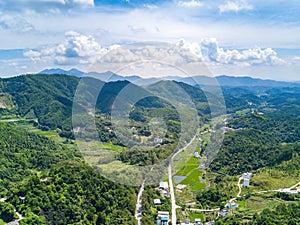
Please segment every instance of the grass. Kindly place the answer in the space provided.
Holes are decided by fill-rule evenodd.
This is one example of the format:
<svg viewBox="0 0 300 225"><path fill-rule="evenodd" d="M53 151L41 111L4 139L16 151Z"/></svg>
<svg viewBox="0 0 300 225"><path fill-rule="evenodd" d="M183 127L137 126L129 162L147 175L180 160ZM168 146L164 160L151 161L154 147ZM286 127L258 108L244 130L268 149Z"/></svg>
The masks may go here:
<svg viewBox="0 0 300 225"><path fill-rule="evenodd" d="M194 222L194 219L199 218L202 220L200 221L204 221L204 217L203 214L196 213L192 212L189 212L189 215L191 219L191 222Z"/></svg>
<svg viewBox="0 0 300 225"><path fill-rule="evenodd" d="M185 176L186 176L192 171L198 168L199 166L199 162L198 164L199 159L195 158L194 156L190 156L190 157L183 167L178 171L177 171L176 175Z"/></svg>
<svg viewBox="0 0 300 225"><path fill-rule="evenodd" d="M185 166L176 173L176 175L183 176L187 176L190 172L191 171L197 168L198 168L199 165L197 163L196 165L192 164L186 164Z"/></svg>
<svg viewBox="0 0 300 225"><path fill-rule="evenodd" d="M198 184L194 184L192 187L192 191L198 191L204 188L205 188L205 184L201 183L196 183Z"/></svg>
<svg viewBox="0 0 300 225"><path fill-rule="evenodd" d="M300 177L298 176L292 177L294 176L288 176L280 174L282 172L273 170L274 171L268 172L270 171L263 171L259 173L251 178L250 185L251 190L255 192L255 191L268 190L273 190L283 188L287 188L294 185L295 184L300 181ZM251 185L251 182L256 185Z"/></svg>
<svg viewBox="0 0 300 225"><path fill-rule="evenodd" d="M0 221L0 225L5 225L6 224L1 218Z"/></svg>
<svg viewBox="0 0 300 225"><path fill-rule="evenodd" d="M199 178L202 174L202 172L198 170L195 170L191 172L181 183L182 184L184 184L192 186L195 184L200 182L200 179Z"/></svg>
<svg viewBox="0 0 300 225"><path fill-rule="evenodd" d="M237 202L240 206L238 207L242 208L245 208L246 204L246 201L242 200L238 200Z"/></svg>

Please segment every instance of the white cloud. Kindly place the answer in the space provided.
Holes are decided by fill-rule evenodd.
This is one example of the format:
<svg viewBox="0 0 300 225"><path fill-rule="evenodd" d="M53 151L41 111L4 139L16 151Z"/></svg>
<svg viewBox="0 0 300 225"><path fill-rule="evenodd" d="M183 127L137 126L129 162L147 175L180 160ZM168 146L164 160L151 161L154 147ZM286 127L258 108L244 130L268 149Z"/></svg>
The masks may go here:
<svg viewBox="0 0 300 225"><path fill-rule="evenodd" d="M235 12L244 11L248 11L253 9L253 6L250 4L245 0L237 0L233 1L227 1L226 3L219 6L219 11L220 13L229 12Z"/></svg>
<svg viewBox="0 0 300 225"><path fill-rule="evenodd" d="M226 50L218 45L218 41L214 38L204 38L198 43L194 42L190 43L181 38L175 45L162 45L164 46L150 44L122 46L121 49L119 45L112 45L106 48L101 46L92 36L88 36L72 31L66 33L66 38L62 43L54 47L46 48L39 50L27 50L23 55L36 62L52 60L55 64L62 65L71 65L82 64L91 65L94 63L122 63L126 64L146 60L155 60L160 61L166 59L176 65L181 65L192 62L199 62L204 61L210 63L215 63L221 65L240 65L244 66L257 65L268 65L272 66L285 64L284 60L278 57L276 52L270 48L263 49L257 48L242 50L232 49L234 50ZM108 52L113 52L108 54Z"/></svg>
<svg viewBox="0 0 300 225"><path fill-rule="evenodd" d="M30 32L35 30L34 26L25 19L23 17L19 16L2 15L1 17L0 15L0 28L3 28L1 29L6 30L18 33L23 33Z"/></svg>
<svg viewBox="0 0 300 225"><path fill-rule="evenodd" d="M200 44L194 43L189 43L181 39L179 46L189 49L193 53L199 57L203 57L204 54L207 57L204 57L207 62L213 62L221 64L230 64L247 66L254 65L268 65L272 66L285 64L285 61L277 56L277 53L273 49L269 48L264 49L258 48L249 49L240 51L236 49L232 50L226 50L223 48L219 47L218 41L214 38L205 38L200 41ZM197 52L201 49L199 53Z"/></svg>
<svg viewBox="0 0 300 225"><path fill-rule="evenodd" d="M38 50L31 50L24 52L24 56L31 58L34 61L47 60L52 59L55 63L60 65L83 64L87 64L92 63L98 58L102 56L107 53L110 49L114 49L118 47L117 45L114 45L109 48L105 48L100 45L96 41L92 36L88 36L78 33L74 31L70 31L66 33L66 37L64 41L60 44L55 47L45 48Z"/></svg>
<svg viewBox="0 0 300 225"><path fill-rule="evenodd" d="M184 40L185 39L181 39L175 44L178 46L184 49L188 50L196 56L201 60L203 60L203 54L202 56L201 46L197 43L196 42L190 43Z"/></svg>
<svg viewBox="0 0 300 225"><path fill-rule="evenodd" d="M181 7L191 8L198 7L202 7L203 5L203 3L197 0L191 0L189 1L179 1L178 0L177 5Z"/></svg>

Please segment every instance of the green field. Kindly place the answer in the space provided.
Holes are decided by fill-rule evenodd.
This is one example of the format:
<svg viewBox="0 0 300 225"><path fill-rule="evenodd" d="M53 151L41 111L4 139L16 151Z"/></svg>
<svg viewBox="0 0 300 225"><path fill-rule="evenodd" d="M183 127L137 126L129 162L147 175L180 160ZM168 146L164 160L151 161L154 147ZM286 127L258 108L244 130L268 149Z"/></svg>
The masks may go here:
<svg viewBox="0 0 300 225"><path fill-rule="evenodd" d="M190 173L189 174L181 183L182 184L184 184L192 186L195 184L198 184L200 181L199 177L202 175L202 171L201 171L197 169L195 170L194 170Z"/></svg>

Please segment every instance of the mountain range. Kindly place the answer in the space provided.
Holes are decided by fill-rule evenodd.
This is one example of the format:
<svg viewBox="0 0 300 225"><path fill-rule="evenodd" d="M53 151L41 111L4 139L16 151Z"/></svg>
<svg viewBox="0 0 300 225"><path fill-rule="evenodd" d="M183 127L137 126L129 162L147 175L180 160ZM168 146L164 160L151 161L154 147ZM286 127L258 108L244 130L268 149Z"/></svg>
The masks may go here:
<svg viewBox="0 0 300 225"><path fill-rule="evenodd" d="M37 74L62 74L74 76L79 77L93 77L106 82L117 81L122 81L126 80L137 85L142 86L148 86L162 80L173 80L178 82L182 82L188 84L192 86L211 85L216 84L216 80L221 87L292 87L300 87L300 82L293 82L279 81L268 79L253 78L248 76L235 76L219 75L214 78L207 76L192 76L190 77L172 76L152 77L148 78L144 78L137 75L126 76L122 76L115 73L109 71L102 73L94 72L90 72L86 73L77 69L64 70L62 69L57 68L53 69L45 69Z"/></svg>

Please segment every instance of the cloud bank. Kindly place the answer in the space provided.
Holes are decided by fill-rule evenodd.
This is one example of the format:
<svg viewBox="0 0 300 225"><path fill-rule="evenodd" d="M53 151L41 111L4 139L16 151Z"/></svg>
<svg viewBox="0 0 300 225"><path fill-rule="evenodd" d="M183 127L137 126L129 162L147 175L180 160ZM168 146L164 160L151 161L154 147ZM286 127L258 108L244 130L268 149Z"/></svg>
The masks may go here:
<svg viewBox="0 0 300 225"><path fill-rule="evenodd" d="M181 38L177 43L166 48L161 48L151 45L131 46L119 48L119 45L111 45L107 47L104 47L97 42L93 36L88 36L74 31L70 31L65 34L65 40L54 47L44 48L37 50L32 49L24 52L24 56L28 57L34 61L51 60L56 64L61 65L92 64L96 62L105 62L128 63L139 60L160 59L166 58L170 59L172 58L175 64L179 65L184 63L196 61L203 62L210 64L247 66L258 65L264 65L273 66L282 65L286 63L283 59L279 58L276 51L270 48L260 49L262 48L254 48L242 50L234 49L225 49L219 46L217 39L213 38L203 38L198 42L189 42ZM112 50L114 50L114 54L106 54Z"/></svg>

